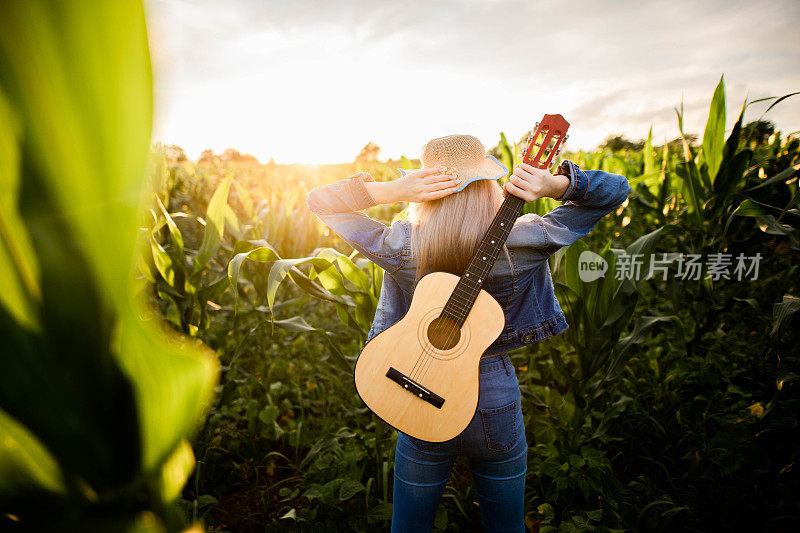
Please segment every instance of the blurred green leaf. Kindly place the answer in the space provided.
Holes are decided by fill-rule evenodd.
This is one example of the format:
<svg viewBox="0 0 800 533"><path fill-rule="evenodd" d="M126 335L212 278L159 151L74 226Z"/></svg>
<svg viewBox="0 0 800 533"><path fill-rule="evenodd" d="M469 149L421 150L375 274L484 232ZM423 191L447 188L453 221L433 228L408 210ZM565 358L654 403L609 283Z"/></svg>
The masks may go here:
<svg viewBox="0 0 800 533"><path fill-rule="evenodd" d="M32 307L37 303L40 297L37 280L38 272L32 247L19 212L16 201L19 188L19 158L18 147L19 125L4 94L0 90L0 124L5 126L0 128L0 285L3 289L0 293L0 303L8 308L10 313L23 324L30 327L36 327L36 318Z"/></svg>
<svg viewBox="0 0 800 533"><path fill-rule="evenodd" d="M54 458L35 436L30 433L26 428L2 410L0 410L0 497L8 497L20 494L32 489L60 492L64 492L65 488L60 469Z"/></svg>
<svg viewBox="0 0 800 533"><path fill-rule="evenodd" d="M93 3L34 0L23 3L0 3L0 88L19 123L20 187L10 198L17 203L41 270L36 280L42 299L33 306L42 330L33 331L0 307L0 332L8 343L1 356L0 399L4 408L54 455L75 504L130 498L138 506L160 507L158 491L147 494L143 487L158 488L164 463L179 450L210 403L219 367L215 354L197 342L166 333L160 321L154 321L133 294L132 274L142 179L148 152L152 111L151 71L143 6L135 0ZM7 122L0 123L0 169L16 171L7 142L15 137ZM185 467L163 488L163 495L172 495L188 474ZM8 184L18 181L4 174Z"/></svg>
<svg viewBox="0 0 800 533"><path fill-rule="evenodd" d="M194 467L195 463L193 451L190 443L184 438L165 462L160 473L160 489L161 495L164 501L173 501L178 497Z"/></svg>

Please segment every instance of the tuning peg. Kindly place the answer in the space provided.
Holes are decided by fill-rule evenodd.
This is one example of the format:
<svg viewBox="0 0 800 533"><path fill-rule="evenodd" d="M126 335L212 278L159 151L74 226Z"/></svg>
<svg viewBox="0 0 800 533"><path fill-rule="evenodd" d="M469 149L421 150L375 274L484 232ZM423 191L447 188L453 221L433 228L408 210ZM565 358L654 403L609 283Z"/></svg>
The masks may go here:
<svg viewBox="0 0 800 533"><path fill-rule="evenodd" d="M536 122L535 125L534 129L538 129L538 128L540 124L540 122Z"/></svg>
<svg viewBox="0 0 800 533"><path fill-rule="evenodd" d="M563 142L566 142L568 140L569 136L570 135L565 135L563 139Z"/></svg>

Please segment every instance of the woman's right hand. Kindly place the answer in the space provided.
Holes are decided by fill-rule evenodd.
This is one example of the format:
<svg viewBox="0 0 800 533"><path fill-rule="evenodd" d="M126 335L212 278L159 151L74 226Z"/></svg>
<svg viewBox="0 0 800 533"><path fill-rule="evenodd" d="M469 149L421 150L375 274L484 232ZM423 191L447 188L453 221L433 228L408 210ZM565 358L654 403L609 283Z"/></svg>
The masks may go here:
<svg viewBox="0 0 800 533"><path fill-rule="evenodd" d="M450 174L446 168L423 169L407 172L404 176L390 183L395 185L399 201L416 202L423 202L438 199L453 193L460 184L462 180Z"/></svg>
<svg viewBox="0 0 800 533"><path fill-rule="evenodd" d="M526 202L531 202L543 197L559 198L564 195L570 183L570 177L559 174L553 175L546 169L537 168L525 163L520 163L514 169L504 187L503 195L510 193L522 199Z"/></svg>

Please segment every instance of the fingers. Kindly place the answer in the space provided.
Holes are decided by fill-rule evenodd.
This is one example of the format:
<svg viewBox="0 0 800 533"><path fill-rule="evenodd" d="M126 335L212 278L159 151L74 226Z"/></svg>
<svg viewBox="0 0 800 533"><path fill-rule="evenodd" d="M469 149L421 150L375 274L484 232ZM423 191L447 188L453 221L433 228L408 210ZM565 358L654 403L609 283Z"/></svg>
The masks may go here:
<svg viewBox="0 0 800 533"><path fill-rule="evenodd" d="M509 180L505 185L504 190L508 193L512 194L528 202L536 200L537 198L535 195L521 188Z"/></svg>
<svg viewBox="0 0 800 533"><path fill-rule="evenodd" d="M424 198L424 201L426 201L438 199L454 193L457 186L458 185L427 193Z"/></svg>
<svg viewBox="0 0 800 533"><path fill-rule="evenodd" d="M509 181L520 188L526 189L530 187L528 180L516 174L511 174L509 177Z"/></svg>
<svg viewBox="0 0 800 533"><path fill-rule="evenodd" d="M537 168L525 163L520 163L513 169L513 174L517 175L530 181L536 178L540 178L545 179L550 173L545 169Z"/></svg>
<svg viewBox="0 0 800 533"><path fill-rule="evenodd" d="M449 188L456 188L461 182L461 178L455 178L449 177L452 179L446 179L435 182L428 185L428 191L436 191Z"/></svg>
<svg viewBox="0 0 800 533"><path fill-rule="evenodd" d="M511 174L513 174L525 179L531 179L537 175L538 169L525 165L533 171L529 171L528 169L524 168L520 165L516 166Z"/></svg>
<svg viewBox="0 0 800 533"><path fill-rule="evenodd" d="M444 167L436 167L429 169L422 169L415 171L413 171L414 177L428 181L435 181L438 179L447 179L448 176L456 176L457 172L454 168Z"/></svg>
<svg viewBox="0 0 800 533"><path fill-rule="evenodd" d="M542 197L543 185L541 179L534 177L529 179L523 178L513 173L509 178L509 181L518 187L524 190L529 194L538 198Z"/></svg>
<svg viewBox="0 0 800 533"><path fill-rule="evenodd" d="M518 186L531 192L539 197L542 197L541 193L543 188L550 182L551 175L546 170L533 168L529 165L524 165L533 169L534 173L530 173L526 169L519 166L515 168L513 173L509 176L509 180Z"/></svg>
<svg viewBox="0 0 800 533"><path fill-rule="evenodd" d="M415 172L416 176L421 178L430 176L436 174L438 174L446 170L443 166L438 168L422 169Z"/></svg>
<svg viewBox="0 0 800 533"><path fill-rule="evenodd" d="M454 175L445 173L444 172L439 174L430 175L425 178L425 182L430 184L449 181L455 180L460 181L460 178Z"/></svg>
<svg viewBox="0 0 800 533"><path fill-rule="evenodd" d="M531 181L531 182L535 180L535 176L534 176L523 169L515 168L513 172L509 176L509 180L513 178L522 181L527 182Z"/></svg>

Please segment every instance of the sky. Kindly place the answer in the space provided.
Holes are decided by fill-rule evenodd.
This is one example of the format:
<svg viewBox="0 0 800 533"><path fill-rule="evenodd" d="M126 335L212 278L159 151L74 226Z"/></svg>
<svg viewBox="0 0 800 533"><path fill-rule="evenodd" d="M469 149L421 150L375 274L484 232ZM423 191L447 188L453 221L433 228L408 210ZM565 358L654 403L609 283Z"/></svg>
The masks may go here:
<svg viewBox="0 0 800 533"><path fill-rule="evenodd" d="M154 140L182 146L193 160L204 150L232 148L280 163L333 163L351 161L370 140L382 147L380 158L417 157L427 139L454 133L469 133L479 138L487 149L498 143L500 131L517 140L545 113L561 113L571 125L566 149L591 149L612 133L635 139L645 138L651 125L655 144L679 135L675 110L683 102L685 131L702 135L714 87L724 73L728 132L735 121L744 101L800 91L800 3L796 0L752 1L631 1L407 0L395 2L376 0L326 1L320 0L146 0L155 86ZM783 101L765 116L786 133L800 130L800 95ZM757 103L746 108L745 121L758 119L770 103Z"/></svg>

